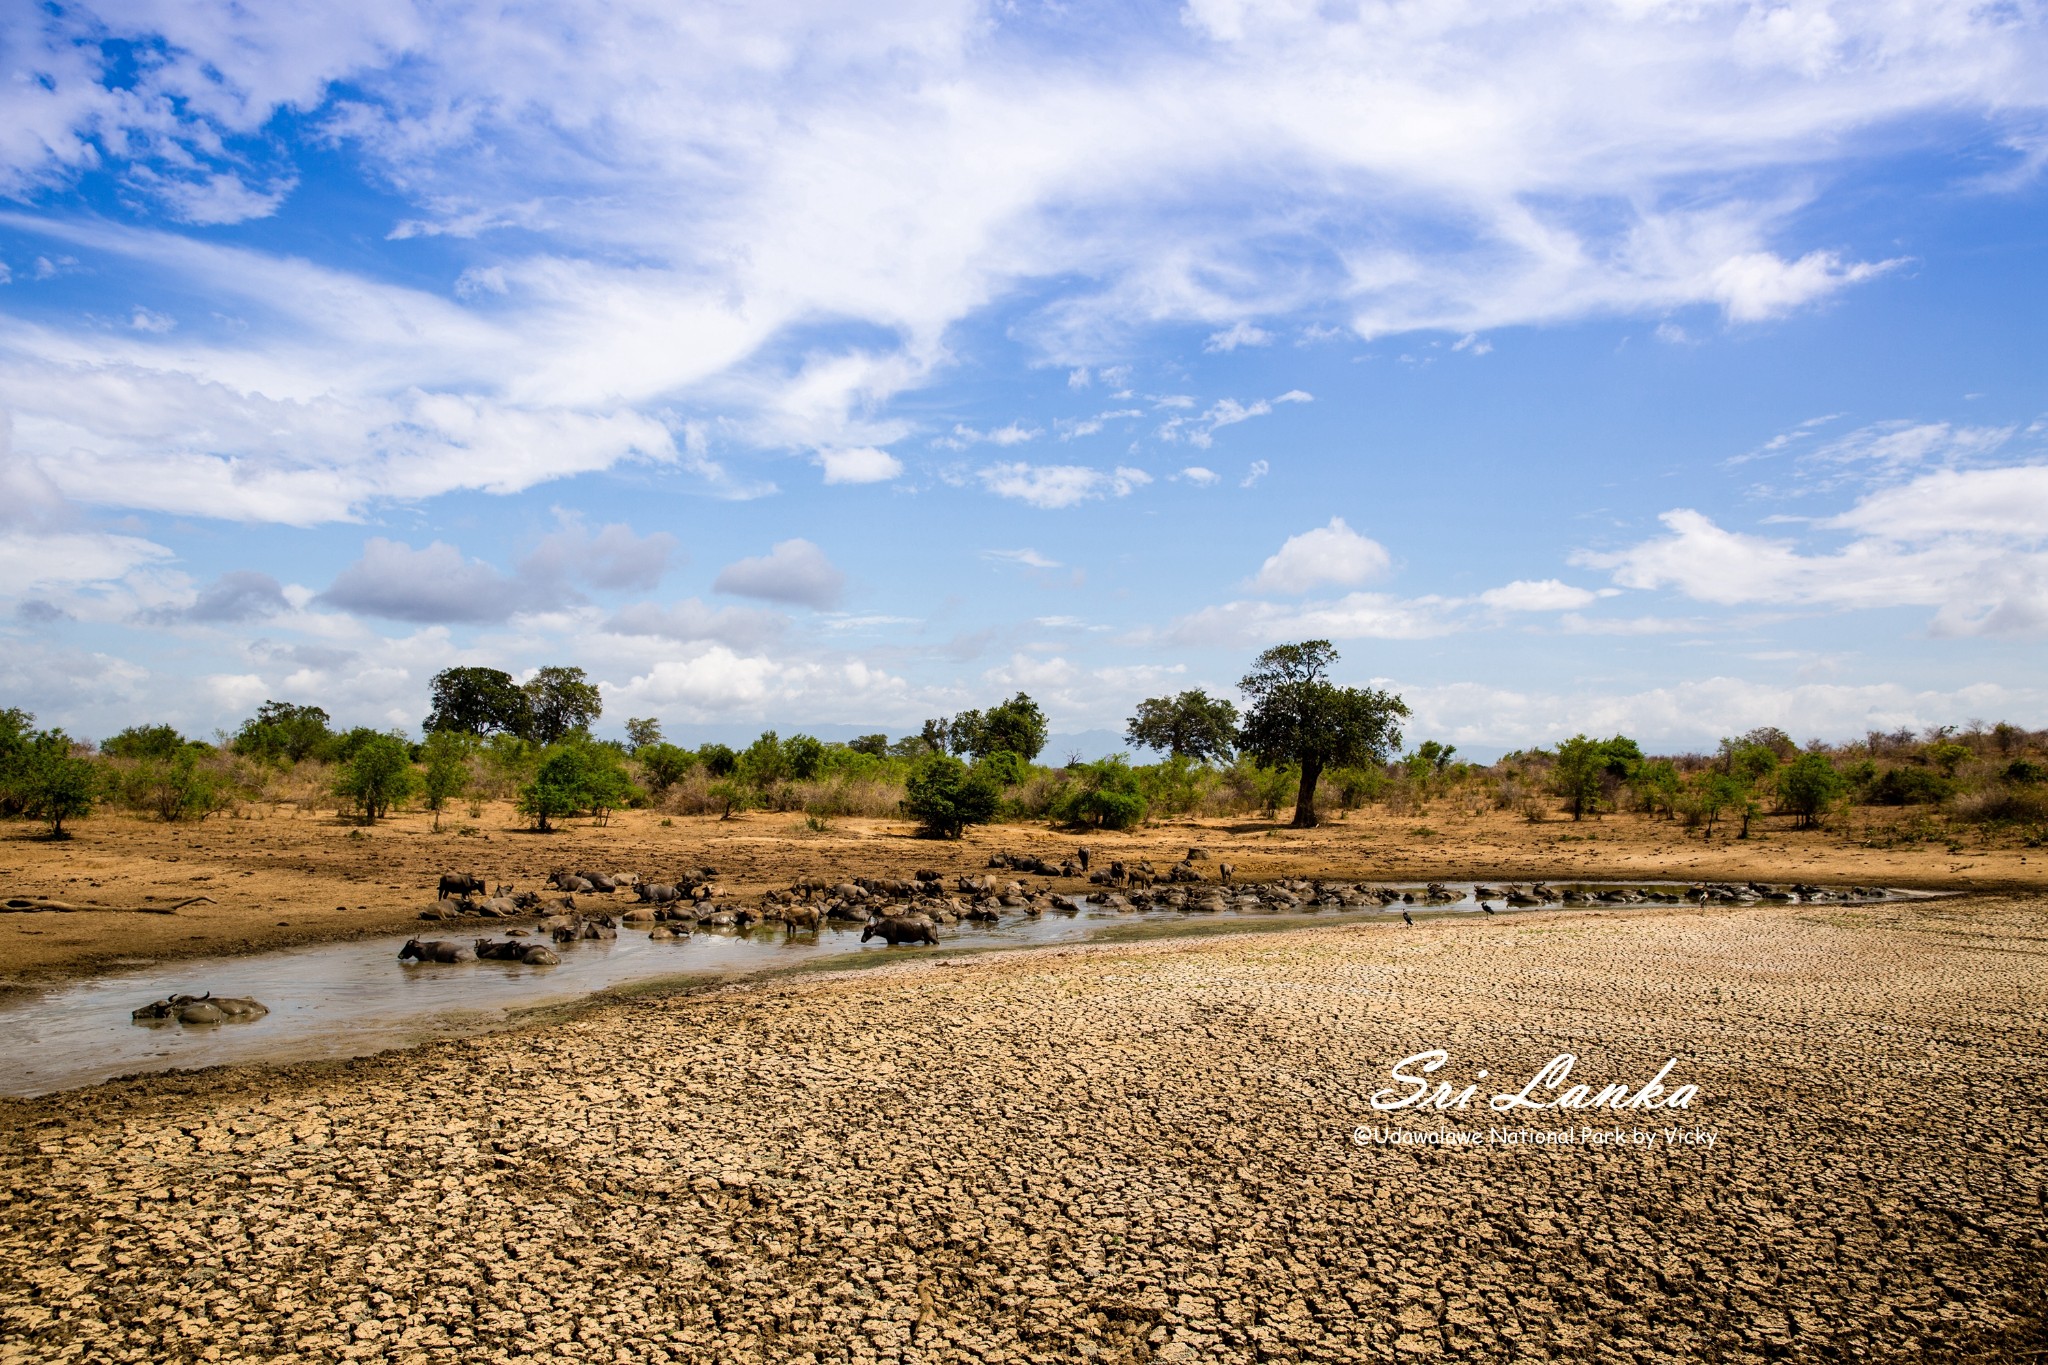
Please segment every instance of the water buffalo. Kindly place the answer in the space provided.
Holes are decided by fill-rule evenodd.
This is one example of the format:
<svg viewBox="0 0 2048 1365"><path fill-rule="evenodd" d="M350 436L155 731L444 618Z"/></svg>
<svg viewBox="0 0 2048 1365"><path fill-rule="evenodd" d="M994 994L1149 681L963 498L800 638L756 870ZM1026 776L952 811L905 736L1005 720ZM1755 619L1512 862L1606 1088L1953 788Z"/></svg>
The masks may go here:
<svg viewBox="0 0 2048 1365"><path fill-rule="evenodd" d="M609 915L581 916L570 922L556 925L551 932L555 942L562 943L589 940L611 940L617 937L617 925Z"/></svg>
<svg viewBox="0 0 2048 1365"><path fill-rule="evenodd" d="M183 1024L208 1024L232 1021L248 1021L267 1015L268 1008L250 998L214 997L209 992L201 996L178 994L134 1010L131 1015L133 1022L148 1024L173 1021Z"/></svg>
<svg viewBox="0 0 2048 1365"><path fill-rule="evenodd" d="M458 897L472 895L482 896L487 890L483 879L473 874L443 873L439 879L437 900L453 895Z"/></svg>
<svg viewBox="0 0 2048 1365"><path fill-rule="evenodd" d="M582 893L594 893L597 889L594 883L583 877L572 874L562 869L556 869L551 872L547 881L548 886L571 894Z"/></svg>
<svg viewBox="0 0 2048 1365"><path fill-rule="evenodd" d="M664 904L680 900L685 894L682 889L672 884L640 882L635 888L636 896L641 903Z"/></svg>
<svg viewBox="0 0 2048 1365"><path fill-rule="evenodd" d="M476 960L476 954L471 947L456 942L435 940L430 941L408 940L398 956L398 960L425 963L462 963Z"/></svg>
<svg viewBox="0 0 2048 1365"><path fill-rule="evenodd" d="M938 943L934 925L924 918L902 918L890 916L871 920L863 928L862 943L877 936L885 939L890 946L921 943L934 945Z"/></svg>
<svg viewBox="0 0 2048 1365"><path fill-rule="evenodd" d="M558 965L561 959L546 945L538 943L525 944L514 941L494 942L487 939L480 939L475 941L475 954L479 960L515 961L530 965Z"/></svg>

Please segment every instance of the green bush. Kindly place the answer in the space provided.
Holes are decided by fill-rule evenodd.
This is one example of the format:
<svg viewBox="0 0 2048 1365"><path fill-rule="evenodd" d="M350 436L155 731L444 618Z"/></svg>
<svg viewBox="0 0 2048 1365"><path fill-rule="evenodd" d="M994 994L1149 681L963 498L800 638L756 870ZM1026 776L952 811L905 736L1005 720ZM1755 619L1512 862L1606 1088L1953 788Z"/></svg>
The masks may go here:
<svg viewBox="0 0 2048 1365"><path fill-rule="evenodd" d="M167 724L147 726L131 726L100 743L99 750L104 757L119 759L168 761L177 756L187 745L187 741L175 728Z"/></svg>
<svg viewBox="0 0 2048 1365"><path fill-rule="evenodd" d="M200 763L202 745L184 748L167 757L146 757L135 764L120 781L121 792L131 807L153 813L168 823L193 818L201 819L228 807L234 799L233 785L219 772Z"/></svg>
<svg viewBox="0 0 2048 1365"><path fill-rule="evenodd" d="M1798 816L1801 827L1815 826L1821 816L1844 794L1848 784L1826 754L1809 752L1801 755L1778 771L1777 789L1780 805Z"/></svg>
<svg viewBox="0 0 2048 1365"><path fill-rule="evenodd" d="M1070 781L1054 803L1053 816L1065 823L1109 829L1128 829L1143 820L1147 806L1138 775L1122 754L1069 769Z"/></svg>
<svg viewBox="0 0 2048 1365"><path fill-rule="evenodd" d="M74 752L74 743L62 729L52 729L19 736L18 743L7 745L5 783L11 805L22 814L48 823L50 839L69 838L63 823L89 815L100 790L100 775L91 761ZM30 718L24 713L16 712L24 723Z"/></svg>
<svg viewBox="0 0 2048 1365"><path fill-rule="evenodd" d="M350 733L350 752L335 774L335 793L368 823L373 823L418 790L419 778L411 763L411 745L399 735L357 731Z"/></svg>
<svg viewBox="0 0 2048 1365"><path fill-rule="evenodd" d="M907 780L903 810L920 824L921 832L930 837L958 839L968 825L988 823L995 817L1002 791L986 774L970 771L959 759L943 754L934 754L918 764Z"/></svg>
<svg viewBox="0 0 2048 1365"><path fill-rule="evenodd" d="M1954 785L1950 779L1929 768L1908 765L1885 769L1869 787L1869 796L1872 803L1889 805L1937 804L1952 794Z"/></svg>

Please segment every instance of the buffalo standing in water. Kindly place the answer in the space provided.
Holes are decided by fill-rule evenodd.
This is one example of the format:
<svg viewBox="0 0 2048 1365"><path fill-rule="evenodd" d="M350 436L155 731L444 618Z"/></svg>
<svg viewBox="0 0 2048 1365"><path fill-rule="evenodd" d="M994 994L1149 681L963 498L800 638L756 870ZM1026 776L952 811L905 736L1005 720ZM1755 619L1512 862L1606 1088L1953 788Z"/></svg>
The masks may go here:
<svg viewBox="0 0 2048 1365"><path fill-rule="evenodd" d="M230 1021L249 1021L268 1014L268 1008L250 998L214 997L209 992L201 996L178 994L134 1010L131 1016L133 1022L147 1024L172 1021L184 1024L209 1024Z"/></svg>
<svg viewBox="0 0 2048 1365"><path fill-rule="evenodd" d="M893 946L921 943L934 945L938 943L934 925L928 920L921 917L913 918L884 917L868 921L862 932L862 943L879 936Z"/></svg>

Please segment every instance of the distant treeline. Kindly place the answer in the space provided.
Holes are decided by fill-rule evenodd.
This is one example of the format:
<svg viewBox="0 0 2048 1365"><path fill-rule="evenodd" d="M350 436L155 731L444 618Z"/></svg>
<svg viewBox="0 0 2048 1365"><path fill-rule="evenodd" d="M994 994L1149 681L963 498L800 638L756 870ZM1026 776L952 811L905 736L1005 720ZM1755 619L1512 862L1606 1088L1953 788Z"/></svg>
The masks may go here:
<svg viewBox="0 0 2048 1365"><path fill-rule="evenodd" d="M1454 746L1428 739L1402 750L1407 707L1397 695L1329 682L1337 652L1324 640L1268 649L1240 683L1247 707L1195 690L1140 701L1124 732L1131 745L1166 757L1141 765L1124 756L1041 764L1049 726L1041 708L1025 692L981 709L926 720L916 734L875 733L842 743L768 731L742 750L714 742L688 748L669 741L658 718L629 718L626 741L593 738L603 698L578 667L544 667L523 685L499 670L465 667L437 674L421 738L360 727L338 732L321 706L268 700L232 734L198 742L163 724L134 725L94 746L35 724L24 710L0 709L0 814L44 821L52 835L107 802L171 821L196 820L265 800L323 807L372 823L395 809L466 810L474 820L488 801L509 800L541 831L572 815L603 823L619 808L726 817L747 808L798 813L814 828L835 817L908 815L933 835L956 837L968 824L1030 819L1112 830L1171 815L1277 817L1287 806L1300 827L1374 803L1396 812L1508 810L1538 821L1628 812L1746 839L1765 816L1808 827L1862 807L1912 807L1919 819L1885 824L1886 837L1951 838L1954 824L2039 842L2048 831L2048 734L2004 723L1868 734L1858 742L1801 744L1772 726L1723 739L1713 752L1654 756L1626 736L1572 738L1483 765L1459 761Z"/></svg>

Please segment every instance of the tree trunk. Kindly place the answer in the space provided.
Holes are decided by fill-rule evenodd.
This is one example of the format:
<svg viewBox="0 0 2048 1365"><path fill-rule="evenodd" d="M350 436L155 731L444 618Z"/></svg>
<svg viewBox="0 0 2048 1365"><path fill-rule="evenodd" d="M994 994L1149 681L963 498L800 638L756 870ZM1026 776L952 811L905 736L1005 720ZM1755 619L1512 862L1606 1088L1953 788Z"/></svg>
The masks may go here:
<svg viewBox="0 0 2048 1365"><path fill-rule="evenodd" d="M1294 818L1291 823L1292 828L1312 828L1319 824L1314 810L1314 796L1321 769L1321 763L1303 762Z"/></svg>

